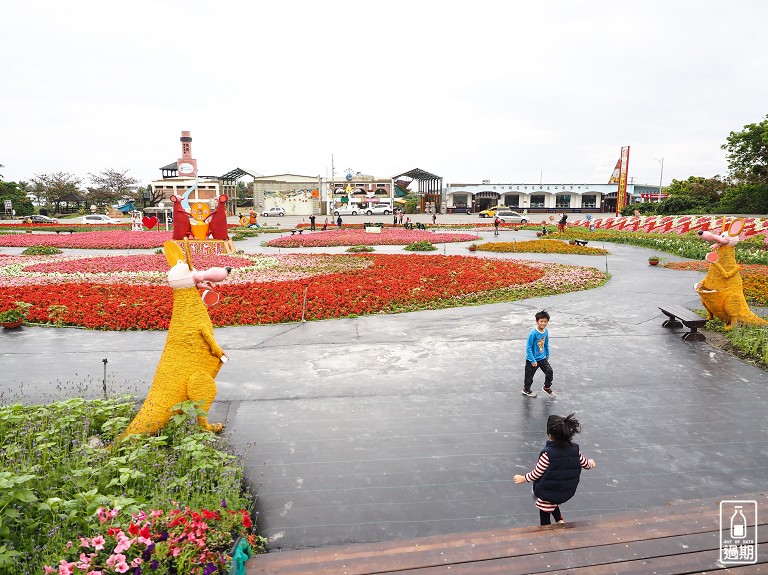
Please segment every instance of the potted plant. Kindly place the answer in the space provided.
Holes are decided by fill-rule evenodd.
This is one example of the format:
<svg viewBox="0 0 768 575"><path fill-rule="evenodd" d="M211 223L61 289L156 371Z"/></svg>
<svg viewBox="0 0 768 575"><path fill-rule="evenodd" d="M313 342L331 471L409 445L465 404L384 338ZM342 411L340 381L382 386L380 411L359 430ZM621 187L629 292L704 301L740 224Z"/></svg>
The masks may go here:
<svg viewBox="0 0 768 575"><path fill-rule="evenodd" d="M17 328L17 327L21 326L27 313L27 308L31 307L31 304L24 302L18 302L14 302L16 306L0 313L0 325L7 329Z"/></svg>
<svg viewBox="0 0 768 575"><path fill-rule="evenodd" d="M467 247L468 250L473 252L477 250L477 245L474 243Z"/></svg>
<svg viewBox="0 0 768 575"><path fill-rule="evenodd" d="M655 255L653 255L648 258L648 262L650 266L655 266L659 265L660 261L659 257Z"/></svg>

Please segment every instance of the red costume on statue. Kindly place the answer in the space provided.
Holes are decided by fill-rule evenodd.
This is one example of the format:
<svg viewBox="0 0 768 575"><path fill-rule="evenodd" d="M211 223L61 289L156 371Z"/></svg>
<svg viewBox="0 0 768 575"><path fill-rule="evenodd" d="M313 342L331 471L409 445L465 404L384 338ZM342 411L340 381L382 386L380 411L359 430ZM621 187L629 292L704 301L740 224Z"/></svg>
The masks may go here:
<svg viewBox="0 0 768 575"><path fill-rule="evenodd" d="M209 228L209 233L213 239L222 240L229 240L228 231L226 209L226 202L229 196L223 195L218 196L218 205L210 217Z"/></svg>
<svg viewBox="0 0 768 575"><path fill-rule="evenodd" d="M190 217L188 213L184 211L181 205L181 197L174 195L169 199L174 203L173 212L173 240L181 240L185 238L192 238L194 237L191 230Z"/></svg>

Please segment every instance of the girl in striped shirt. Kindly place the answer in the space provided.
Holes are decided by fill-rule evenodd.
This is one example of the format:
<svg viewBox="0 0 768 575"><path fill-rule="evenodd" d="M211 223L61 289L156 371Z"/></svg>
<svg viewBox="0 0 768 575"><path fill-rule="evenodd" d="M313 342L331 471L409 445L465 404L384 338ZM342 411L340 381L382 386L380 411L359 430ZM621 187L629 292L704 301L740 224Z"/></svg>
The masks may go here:
<svg viewBox="0 0 768 575"><path fill-rule="evenodd" d="M573 413L564 418L556 415L550 415L547 421L547 435L548 439L545 448L541 451L535 469L524 475L514 475L514 483L532 482L535 505L539 509L541 526L551 524L550 513L557 523L564 523L559 506L571 499L575 493L579 482L581 469L593 469L596 465L594 459L587 460L580 451L578 445L571 441L572 437L581 431L579 422Z"/></svg>

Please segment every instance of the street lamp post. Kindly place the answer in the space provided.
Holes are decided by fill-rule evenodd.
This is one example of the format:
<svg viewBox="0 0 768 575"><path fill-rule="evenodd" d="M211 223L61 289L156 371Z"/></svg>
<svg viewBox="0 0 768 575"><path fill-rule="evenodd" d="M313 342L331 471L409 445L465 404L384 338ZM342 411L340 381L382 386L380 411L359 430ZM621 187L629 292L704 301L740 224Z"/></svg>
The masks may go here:
<svg viewBox="0 0 768 575"><path fill-rule="evenodd" d="M657 160L656 161L660 163L661 169L660 180L658 193L657 202L661 201L662 188L663 172L664 162L664 158L662 157L661 159L655 158L653 158Z"/></svg>

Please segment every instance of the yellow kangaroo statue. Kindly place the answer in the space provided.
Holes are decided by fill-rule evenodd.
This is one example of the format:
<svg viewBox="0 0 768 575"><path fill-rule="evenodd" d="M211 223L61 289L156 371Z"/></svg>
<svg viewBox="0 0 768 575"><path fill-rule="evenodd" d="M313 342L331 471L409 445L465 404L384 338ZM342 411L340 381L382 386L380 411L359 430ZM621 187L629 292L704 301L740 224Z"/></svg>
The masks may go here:
<svg viewBox="0 0 768 575"><path fill-rule="evenodd" d="M734 246L739 242L739 236L744 226L744 219L740 218L733 221L727 229L724 220L721 236L707 231L698 232L703 239L712 242L712 251L705 257L710 265L704 280L694 285L694 290L698 293L707 312L707 319L718 318L724 323L724 330L730 330L738 324L768 325L768 321L756 315L749 307L744 296L742 279L739 272L741 267L736 262Z"/></svg>
<svg viewBox="0 0 768 575"><path fill-rule="evenodd" d="M173 406L186 400L203 401L201 407L206 414L216 395L215 378L222 364L227 362L227 356L214 339L213 326L198 288L211 288L206 282L220 282L227 278L231 268L214 268L201 272L193 270L188 245L185 253L174 241L166 241L163 248L164 254L171 268L168 274L169 283L173 289L173 309L165 346L148 394L140 410L120 438L124 438L132 434L155 433L161 430L171 418ZM217 432L224 427L220 423L212 424L207 421L207 415L198 416L198 425L207 430Z"/></svg>

